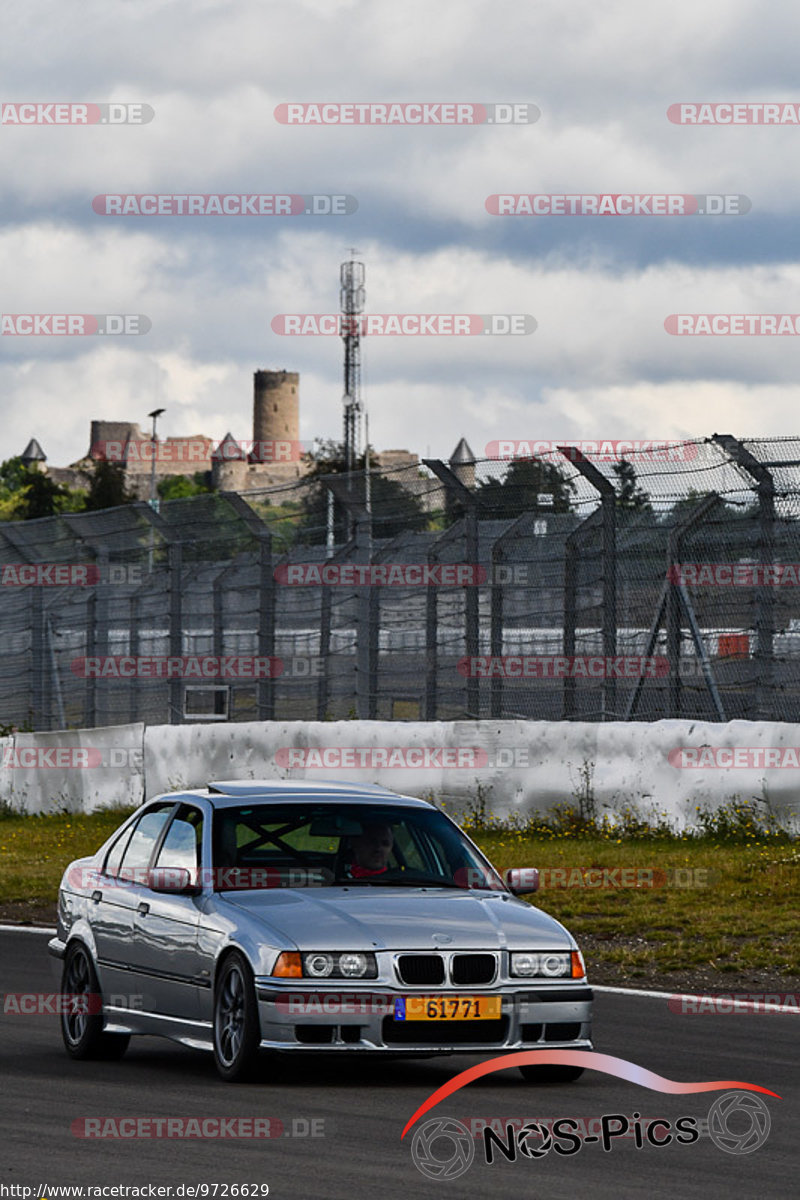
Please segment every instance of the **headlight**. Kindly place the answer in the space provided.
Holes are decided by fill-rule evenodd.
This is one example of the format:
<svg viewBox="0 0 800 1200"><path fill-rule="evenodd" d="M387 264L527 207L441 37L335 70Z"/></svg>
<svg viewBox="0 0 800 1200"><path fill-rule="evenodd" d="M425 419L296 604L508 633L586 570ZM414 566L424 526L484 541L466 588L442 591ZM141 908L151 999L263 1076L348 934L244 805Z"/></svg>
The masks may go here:
<svg viewBox="0 0 800 1200"><path fill-rule="evenodd" d="M307 952L302 955L302 976L314 978L377 978L377 963L374 953L364 952L329 952Z"/></svg>
<svg viewBox="0 0 800 1200"><path fill-rule="evenodd" d="M541 956L540 963L540 971L543 976L550 977L556 977L565 975L569 973L570 963L570 958L568 954L548 954Z"/></svg>
<svg viewBox="0 0 800 1200"><path fill-rule="evenodd" d="M515 976L530 977L538 974L539 966L539 957L537 954L519 953L512 953L510 957L511 962L510 969L510 973Z"/></svg>
<svg viewBox="0 0 800 1200"><path fill-rule="evenodd" d="M362 977L366 974L368 967L368 962L367 955L362 953L346 953L339 956L339 970L342 976L354 978Z"/></svg>
<svg viewBox="0 0 800 1200"><path fill-rule="evenodd" d="M528 978L535 977L554 978L567 976L571 974L572 962L570 952L544 952L540 953L526 952L511 952L510 957L510 972L511 976Z"/></svg>
<svg viewBox="0 0 800 1200"><path fill-rule="evenodd" d="M326 977L332 974L334 967L334 959L332 955L328 953L314 953L304 957L304 974L314 977Z"/></svg>

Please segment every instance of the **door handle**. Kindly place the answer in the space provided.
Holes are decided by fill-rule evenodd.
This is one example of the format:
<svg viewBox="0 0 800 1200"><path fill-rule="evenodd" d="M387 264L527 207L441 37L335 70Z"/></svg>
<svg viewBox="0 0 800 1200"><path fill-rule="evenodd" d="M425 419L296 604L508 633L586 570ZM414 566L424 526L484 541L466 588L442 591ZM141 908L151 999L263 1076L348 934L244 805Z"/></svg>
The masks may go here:
<svg viewBox="0 0 800 1200"><path fill-rule="evenodd" d="M150 910L149 904L145 902L141 902L138 906L137 911L139 914L143 916L148 914Z"/></svg>
<svg viewBox="0 0 800 1200"><path fill-rule="evenodd" d="M102 894L101 890L97 889L92 892L91 896L91 900L95 903L99 903L102 899Z"/></svg>

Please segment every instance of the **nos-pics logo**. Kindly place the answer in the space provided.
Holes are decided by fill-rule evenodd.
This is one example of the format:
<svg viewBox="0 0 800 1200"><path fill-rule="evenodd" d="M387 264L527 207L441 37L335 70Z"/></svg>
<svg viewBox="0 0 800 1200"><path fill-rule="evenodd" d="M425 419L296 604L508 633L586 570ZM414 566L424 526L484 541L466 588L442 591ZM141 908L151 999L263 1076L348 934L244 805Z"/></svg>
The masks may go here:
<svg viewBox="0 0 800 1200"><path fill-rule="evenodd" d="M761 1097L753 1094L733 1091L718 1097L710 1107L707 1120L708 1136L717 1148L734 1155L751 1154L766 1142L771 1126L769 1110ZM426 1122L415 1132L411 1146L412 1158L419 1171L429 1178L442 1181L454 1180L468 1171L475 1157L475 1139L463 1123L453 1118L439 1117ZM488 1126L484 1131L484 1152L487 1164L493 1162L497 1156L489 1147L489 1139L502 1149L502 1157L509 1161L521 1159L533 1160L544 1157L553 1148L562 1155L571 1154L580 1149L584 1141L597 1143L597 1136L577 1137L574 1132L565 1134L557 1127L564 1123L576 1127L576 1121L557 1122L554 1131L548 1128L549 1122L527 1124L518 1132L511 1127L507 1128L508 1146L504 1145ZM649 1145L662 1146L672 1141L672 1137L655 1139L648 1138ZM562 1136L572 1143L566 1149L557 1143ZM604 1134L603 1149L611 1149L611 1137L607 1141ZM669 1127L669 1122L658 1120L653 1124ZM697 1142L699 1130L690 1140ZM611 1136L617 1137L621 1131L615 1130ZM641 1139L637 1138L636 1145L640 1147Z"/></svg>

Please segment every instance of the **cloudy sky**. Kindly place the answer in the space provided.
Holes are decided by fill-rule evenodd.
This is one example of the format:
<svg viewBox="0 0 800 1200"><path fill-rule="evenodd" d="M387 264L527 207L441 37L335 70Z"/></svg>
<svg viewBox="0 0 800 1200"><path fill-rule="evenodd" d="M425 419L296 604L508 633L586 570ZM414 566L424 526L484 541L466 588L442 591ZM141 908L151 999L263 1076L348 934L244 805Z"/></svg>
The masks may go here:
<svg viewBox="0 0 800 1200"><path fill-rule="evenodd" d="M511 0L191 0L27 0L3 10L2 102L146 103L156 115L147 125L0 125L2 314L142 313L153 325L142 337L0 337L0 385L5 416L0 460L17 453L36 435L53 465L73 461L87 451L91 418L146 420L149 409L165 407L161 433L251 436L252 371L279 367L301 372L301 437L339 437L341 432L342 346L337 337L282 337L270 329L275 314L336 312L339 264L355 246L366 266L368 313L525 313L536 317L536 333L518 337L375 337L364 340L364 393L373 445L447 456L463 434L479 456L492 439L678 437L728 432L741 436L796 432L798 337L675 337L663 329L671 313L788 313L800 311L797 251L800 125L678 125L665 115L675 102L800 102L796 58L800 11L786 0L672 0L669 5ZM295 126L274 119L279 103L322 102L528 102L542 115L529 125ZM291 193L355 195L359 209L349 216L104 216L92 210L94 195ZM493 193L747 195L753 206L745 216L492 216L484 202Z"/></svg>

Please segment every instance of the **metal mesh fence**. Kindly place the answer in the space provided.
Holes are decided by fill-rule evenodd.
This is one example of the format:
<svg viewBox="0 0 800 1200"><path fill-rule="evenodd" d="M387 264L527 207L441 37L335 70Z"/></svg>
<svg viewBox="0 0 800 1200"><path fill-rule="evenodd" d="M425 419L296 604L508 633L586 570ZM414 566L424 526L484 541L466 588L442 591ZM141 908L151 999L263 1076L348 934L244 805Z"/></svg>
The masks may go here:
<svg viewBox="0 0 800 1200"><path fill-rule="evenodd" d="M740 440L718 436L659 449L565 448L453 466L434 462L373 475L309 477L289 485L245 494L221 493L146 505L0 525L0 723L42 729L90 727L142 720L152 723L269 719L415 719L506 718L606 720L675 718L795 720L800 690L800 438Z"/></svg>

